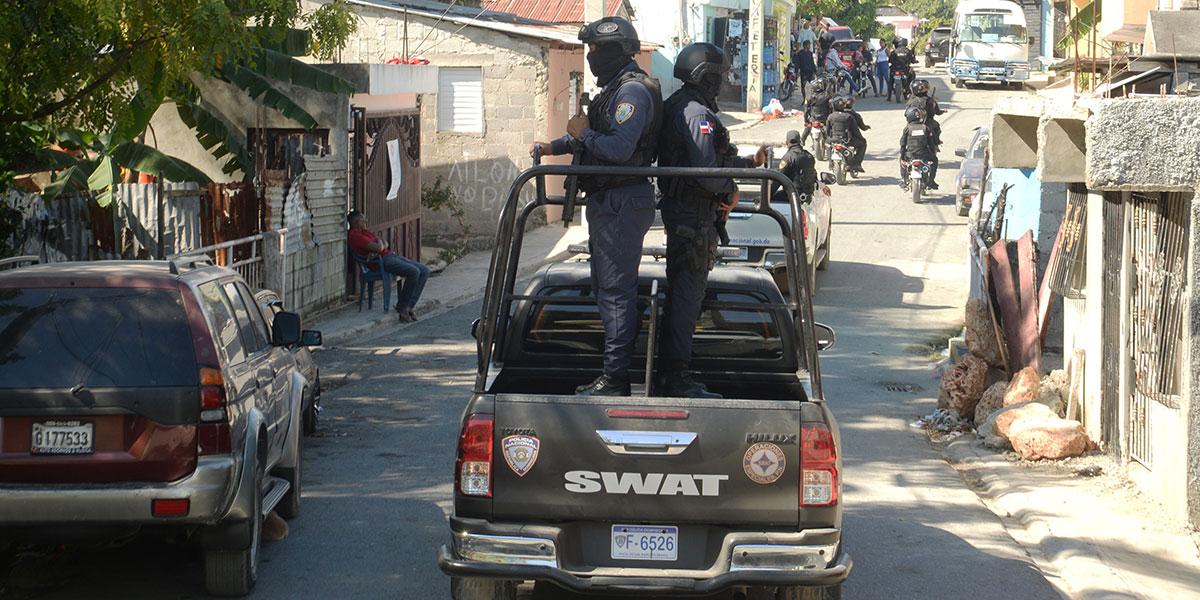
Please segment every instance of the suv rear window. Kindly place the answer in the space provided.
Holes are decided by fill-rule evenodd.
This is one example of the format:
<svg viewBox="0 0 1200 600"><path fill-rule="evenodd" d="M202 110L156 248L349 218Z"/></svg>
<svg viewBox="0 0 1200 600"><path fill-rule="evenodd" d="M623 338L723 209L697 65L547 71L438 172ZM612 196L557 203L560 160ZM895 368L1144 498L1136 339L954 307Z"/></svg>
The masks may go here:
<svg viewBox="0 0 1200 600"><path fill-rule="evenodd" d="M697 322L693 345L693 357L774 360L783 357L783 346L775 313L769 309L745 308L728 304L761 304L767 301L751 293L714 290L709 290L700 317ZM553 297L535 304L529 319L522 346L525 353L592 355L602 354L604 345L603 327L596 304L578 300L591 298L590 288L559 287L544 289L539 295ZM643 317L637 347L639 353L644 353L646 333L649 328L649 303L638 301ZM559 304L553 300L560 298L565 300Z"/></svg>
<svg viewBox="0 0 1200 600"><path fill-rule="evenodd" d="M0 388L68 388L78 385L93 387L145 387L198 385L198 374L190 330L179 292L174 290L109 288L23 288L19 289L0 289Z"/></svg>

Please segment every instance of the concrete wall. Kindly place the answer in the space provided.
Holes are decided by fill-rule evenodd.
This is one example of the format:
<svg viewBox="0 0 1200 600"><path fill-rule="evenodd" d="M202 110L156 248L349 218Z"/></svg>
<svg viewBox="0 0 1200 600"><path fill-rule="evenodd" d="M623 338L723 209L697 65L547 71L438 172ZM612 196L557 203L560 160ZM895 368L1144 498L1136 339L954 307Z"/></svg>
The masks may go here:
<svg viewBox="0 0 1200 600"><path fill-rule="evenodd" d="M440 176L450 185L467 208L467 220L480 244L494 235L497 216L512 179L531 163L527 149L536 140L546 138L550 111L548 42L410 14L407 25L409 55L428 59L437 67L481 67L483 79L484 128L482 133L438 132L436 95L428 95L421 100L422 181L427 185ZM342 62L380 63L404 55L404 22L401 12L360 5L351 5L358 16L358 29L339 57ZM423 215L422 230L426 239L459 239L463 233L447 214L427 211ZM306 11L320 4L304 0ZM532 197L532 186L524 197Z"/></svg>
<svg viewBox="0 0 1200 600"><path fill-rule="evenodd" d="M1102 190L1163 191L1191 191L1200 187L1200 106L1200 99L1167 96L1097 100L1092 106L1092 114L1087 123L1087 183L1089 188Z"/></svg>
<svg viewBox="0 0 1200 600"><path fill-rule="evenodd" d="M308 317L339 302L345 292L346 244L346 167L343 161L333 157L310 156L304 156L306 172L284 185L268 186L265 191L269 227L272 231L284 227L289 228L286 255L280 258L278 237L273 236L265 242L266 264L266 287L280 292L287 308Z"/></svg>
<svg viewBox="0 0 1200 600"><path fill-rule="evenodd" d="M1186 490L1186 514L1194 528L1200 529L1200 301L1196 300L1200 288L1200 189L1192 196L1190 216L1192 224L1188 258L1188 288L1191 293L1187 316L1184 320L1183 340L1187 341L1185 348L1188 355L1183 372L1185 377L1184 394L1180 420L1182 425L1184 440L1180 446L1184 449L1182 481Z"/></svg>

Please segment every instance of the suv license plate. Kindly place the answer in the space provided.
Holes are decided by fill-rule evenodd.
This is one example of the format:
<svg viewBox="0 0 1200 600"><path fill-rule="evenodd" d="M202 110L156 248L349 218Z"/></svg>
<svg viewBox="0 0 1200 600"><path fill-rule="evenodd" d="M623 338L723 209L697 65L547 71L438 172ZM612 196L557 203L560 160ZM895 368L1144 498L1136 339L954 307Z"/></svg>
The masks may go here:
<svg viewBox="0 0 1200 600"><path fill-rule="evenodd" d="M94 423L77 421L46 421L32 423L31 442L31 454L90 454L94 452Z"/></svg>
<svg viewBox="0 0 1200 600"><path fill-rule="evenodd" d="M651 526L613 525L611 531L611 559L637 560L676 561L678 556L678 526Z"/></svg>

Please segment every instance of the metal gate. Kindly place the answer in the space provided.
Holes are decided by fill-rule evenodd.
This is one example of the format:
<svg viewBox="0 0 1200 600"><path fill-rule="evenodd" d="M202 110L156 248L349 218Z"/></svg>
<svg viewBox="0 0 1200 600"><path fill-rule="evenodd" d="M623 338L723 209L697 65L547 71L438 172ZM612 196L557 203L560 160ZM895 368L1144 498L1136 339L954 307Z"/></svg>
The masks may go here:
<svg viewBox="0 0 1200 600"><path fill-rule="evenodd" d="M1108 452L1116 456L1120 450L1120 368L1123 363L1120 343L1121 321L1121 279L1123 263L1123 248L1125 227L1124 218L1124 205L1121 192L1106 192L1103 201L1103 281L1101 302L1102 318L1101 328L1102 342L1101 366L1102 386L1101 407L1102 439Z"/></svg>
<svg viewBox="0 0 1200 600"><path fill-rule="evenodd" d="M1189 207L1182 193L1135 193L1130 196L1130 230L1132 287L1129 305L1129 345L1132 373L1129 417L1131 457L1149 467L1153 462L1152 447L1151 402L1178 409L1180 397L1181 352L1187 270Z"/></svg>
<svg viewBox="0 0 1200 600"><path fill-rule="evenodd" d="M419 259L421 243L420 117L416 110L381 116L360 113L356 115L355 140L358 162L355 171L356 207L367 215L369 226L380 238L387 240L394 251L412 259ZM398 150L394 159L401 165L398 173L393 173L390 143ZM397 193L392 199L388 198L396 178L400 178Z"/></svg>

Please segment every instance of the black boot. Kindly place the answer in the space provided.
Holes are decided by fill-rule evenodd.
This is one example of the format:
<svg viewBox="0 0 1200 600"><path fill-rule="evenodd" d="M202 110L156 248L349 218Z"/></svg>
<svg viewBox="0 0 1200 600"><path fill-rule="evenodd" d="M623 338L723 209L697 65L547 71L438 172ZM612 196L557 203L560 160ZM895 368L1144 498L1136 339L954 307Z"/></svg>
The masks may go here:
<svg viewBox="0 0 1200 600"><path fill-rule="evenodd" d="M585 396L624 396L626 397L631 395L631 386L628 379L622 380L605 374L588 384L576 388L576 395Z"/></svg>
<svg viewBox="0 0 1200 600"><path fill-rule="evenodd" d="M701 383L694 380L689 371L676 371L665 374L656 395L671 397L706 398L714 399L723 397L721 395L710 391Z"/></svg>

